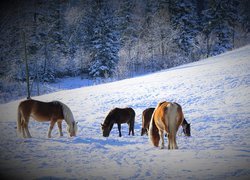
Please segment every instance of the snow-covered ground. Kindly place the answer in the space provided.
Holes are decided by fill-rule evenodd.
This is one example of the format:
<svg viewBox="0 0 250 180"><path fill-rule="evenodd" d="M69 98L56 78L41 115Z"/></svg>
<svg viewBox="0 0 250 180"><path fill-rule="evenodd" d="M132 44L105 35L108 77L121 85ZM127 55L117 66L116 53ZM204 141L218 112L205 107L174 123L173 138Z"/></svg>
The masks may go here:
<svg viewBox="0 0 250 180"><path fill-rule="evenodd" d="M63 124L64 137L58 137L58 130L56 126L53 131L51 140L47 138L48 123L41 123L30 121L30 130L33 138L27 140L16 136L16 110L20 100L0 105L0 177L16 178L55 179L61 178L70 179L201 179L250 179L250 51L250 45L240 49L205 60L144 76L101 85L85 87L71 90L66 90L33 98L44 101L60 100L70 107L79 125L78 137L70 138L66 135L66 123ZM184 137L180 127L177 139L179 150L172 150L155 148L149 141L147 136L140 137L141 119L141 113L145 108L154 107L161 100L174 101L182 105L187 122L191 122L191 129L192 137ZM127 124L122 124L122 138L118 137L117 125L113 127L110 137L106 138L102 137L100 126L108 112L115 107L126 107L131 106L136 112L135 137L127 136L128 128Z"/></svg>

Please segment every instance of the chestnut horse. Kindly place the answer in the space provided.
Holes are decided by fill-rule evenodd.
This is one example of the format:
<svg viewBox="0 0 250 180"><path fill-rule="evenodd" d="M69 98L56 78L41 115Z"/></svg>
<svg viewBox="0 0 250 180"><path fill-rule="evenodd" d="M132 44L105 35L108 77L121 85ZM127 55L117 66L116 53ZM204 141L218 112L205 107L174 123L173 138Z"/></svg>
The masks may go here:
<svg viewBox="0 0 250 180"><path fill-rule="evenodd" d="M53 128L55 123L57 122L59 130L61 136L63 135L62 130L62 120L64 119L69 127L67 129L70 136L76 136L77 126L77 122L74 121L74 118L72 113L69 107L59 101L45 102L38 101L36 100L29 99L21 102L20 103L18 107L17 129L22 134L24 138L26 137L31 138L31 135L28 128L28 125L30 117L40 122L43 122L50 121L50 126L48 132L48 138L51 138L51 132Z"/></svg>
<svg viewBox="0 0 250 180"><path fill-rule="evenodd" d="M135 111L131 108L115 108L111 110L106 117L103 124L101 124L101 126L103 134L104 137L108 137L112 128L115 122L116 124L117 122L119 133L119 137L121 137L121 124L123 123L127 123L129 126L129 136L132 131L132 135L134 136L134 129L135 115Z"/></svg>
<svg viewBox="0 0 250 180"><path fill-rule="evenodd" d="M178 147L176 141L176 134L180 125L181 125L184 119L184 117L181 106L178 104L164 101L158 104L154 111L150 122L149 131L149 137L154 146L158 147L160 139L162 143L161 146L162 150L164 147L164 132L166 132L168 137L168 149L178 149Z"/></svg>
<svg viewBox="0 0 250 180"><path fill-rule="evenodd" d="M142 121L141 136L145 135L144 134L148 135L149 124L153 113L155 109L156 108L148 108L144 110L142 114ZM189 137L190 135L191 137L191 132L190 123L187 122L185 118L184 119L181 125L182 125L184 135Z"/></svg>

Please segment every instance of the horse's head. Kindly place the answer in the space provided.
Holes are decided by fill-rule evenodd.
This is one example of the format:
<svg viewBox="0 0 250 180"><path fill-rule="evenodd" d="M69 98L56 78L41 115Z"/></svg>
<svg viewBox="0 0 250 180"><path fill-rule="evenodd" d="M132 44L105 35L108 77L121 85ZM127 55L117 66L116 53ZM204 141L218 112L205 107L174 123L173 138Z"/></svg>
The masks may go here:
<svg viewBox="0 0 250 180"><path fill-rule="evenodd" d="M110 133L110 126L104 123L105 124L101 124L101 126L102 132L104 137L108 137Z"/></svg>
<svg viewBox="0 0 250 180"><path fill-rule="evenodd" d="M75 136L76 136L77 131L78 127L77 126L78 122L72 122L68 127L67 129L70 136L70 137Z"/></svg>
<svg viewBox="0 0 250 180"><path fill-rule="evenodd" d="M141 128L141 136L145 135L144 134L148 135L148 130L145 128Z"/></svg>
<svg viewBox="0 0 250 180"><path fill-rule="evenodd" d="M191 132L190 123L186 123L188 124L184 124L183 127L183 131L186 137L187 136L191 136Z"/></svg>

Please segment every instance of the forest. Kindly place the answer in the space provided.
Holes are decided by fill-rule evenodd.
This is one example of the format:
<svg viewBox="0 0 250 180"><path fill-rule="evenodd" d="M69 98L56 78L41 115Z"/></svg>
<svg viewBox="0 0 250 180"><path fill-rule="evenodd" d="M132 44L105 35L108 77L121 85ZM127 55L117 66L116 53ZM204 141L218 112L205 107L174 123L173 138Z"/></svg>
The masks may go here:
<svg viewBox="0 0 250 180"><path fill-rule="evenodd" d="M250 0L119 0L19 0L1 1L0 20L0 60L0 92L1 102L5 101L15 93L19 96L26 96L26 80L29 79L31 90L34 96L41 94L41 88L44 83L55 82L58 78L78 76L93 79L107 79L118 80L169 68L209 57L249 44L250 40L250 19Z"/></svg>

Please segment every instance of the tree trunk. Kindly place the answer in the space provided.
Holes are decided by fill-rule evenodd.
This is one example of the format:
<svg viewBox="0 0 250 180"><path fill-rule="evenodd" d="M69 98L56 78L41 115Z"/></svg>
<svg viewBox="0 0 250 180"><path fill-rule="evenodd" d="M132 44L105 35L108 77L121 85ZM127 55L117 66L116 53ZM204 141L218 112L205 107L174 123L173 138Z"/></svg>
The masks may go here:
<svg viewBox="0 0 250 180"><path fill-rule="evenodd" d="M27 60L27 55L26 40L25 33L23 30L22 34L23 32L23 41L24 45L23 43L24 47L24 58L26 69L26 76L27 90L27 99L30 99L30 89L29 74L29 68Z"/></svg>
<svg viewBox="0 0 250 180"><path fill-rule="evenodd" d="M206 41L207 49L207 59L209 56L210 51L209 48L209 35L207 33L206 37Z"/></svg>

